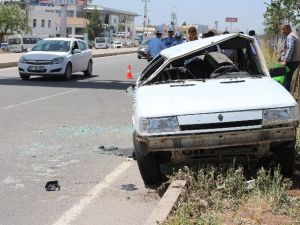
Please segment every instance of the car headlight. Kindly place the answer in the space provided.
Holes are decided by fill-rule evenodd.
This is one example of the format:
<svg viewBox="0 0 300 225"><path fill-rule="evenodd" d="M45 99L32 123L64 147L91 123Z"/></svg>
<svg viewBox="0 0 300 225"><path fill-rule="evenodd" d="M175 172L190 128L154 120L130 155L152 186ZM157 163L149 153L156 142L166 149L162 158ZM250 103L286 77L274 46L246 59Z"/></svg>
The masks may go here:
<svg viewBox="0 0 300 225"><path fill-rule="evenodd" d="M179 131L179 124L177 118L178 117L166 117L162 118L154 118L144 119L140 119L140 132L145 133L153 133L170 132Z"/></svg>
<svg viewBox="0 0 300 225"><path fill-rule="evenodd" d="M279 108L275 109L267 109L263 111L263 125L271 125L275 124L288 123L299 120L299 110L298 105L294 107Z"/></svg>
<svg viewBox="0 0 300 225"><path fill-rule="evenodd" d="M25 56L21 56L19 60L19 63L26 63L26 61L24 57Z"/></svg>
<svg viewBox="0 0 300 225"><path fill-rule="evenodd" d="M52 64L59 64L63 63L64 57L59 57L57 58L56 58L52 60Z"/></svg>

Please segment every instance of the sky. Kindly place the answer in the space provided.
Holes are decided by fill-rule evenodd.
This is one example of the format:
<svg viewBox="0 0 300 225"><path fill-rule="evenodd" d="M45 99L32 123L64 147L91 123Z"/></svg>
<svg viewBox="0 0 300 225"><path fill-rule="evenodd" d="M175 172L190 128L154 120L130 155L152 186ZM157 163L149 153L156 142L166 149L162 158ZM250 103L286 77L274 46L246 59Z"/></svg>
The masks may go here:
<svg viewBox="0 0 300 225"><path fill-rule="evenodd" d="M258 33L262 33L264 28L263 23L264 20L263 15L266 9L266 5L264 2L270 3L272 0L151 0L148 3L148 13L150 24L160 25L161 24L170 24L171 12L174 11L177 15L177 22L181 25L184 21L188 24L200 24L207 25L211 28L216 28L215 21L218 21L218 30L223 31L227 29L230 30L230 23L225 22L225 17L234 17L238 18L238 23L232 23L232 30L246 32L253 29ZM137 25L142 25L144 12L144 3L140 0L93 0L93 3L106 7L123 10L134 12L140 15L135 21Z"/></svg>

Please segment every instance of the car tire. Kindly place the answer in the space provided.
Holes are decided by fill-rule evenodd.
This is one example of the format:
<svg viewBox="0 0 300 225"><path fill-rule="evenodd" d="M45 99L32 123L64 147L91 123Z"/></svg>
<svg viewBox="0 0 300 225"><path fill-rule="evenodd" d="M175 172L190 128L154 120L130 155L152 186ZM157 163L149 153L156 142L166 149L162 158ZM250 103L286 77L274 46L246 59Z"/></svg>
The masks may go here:
<svg viewBox="0 0 300 225"><path fill-rule="evenodd" d="M87 76L92 76L93 65L92 60L89 60L87 68L88 69L84 71L84 75Z"/></svg>
<svg viewBox="0 0 300 225"><path fill-rule="evenodd" d="M295 142L290 142L292 143L287 146L282 147L277 153L278 158L278 162L281 168L281 171L283 175L290 177L292 176L295 170L296 151Z"/></svg>
<svg viewBox="0 0 300 225"><path fill-rule="evenodd" d="M143 58L139 55L138 54L138 59L142 59Z"/></svg>
<svg viewBox="0 0 300 225"><path fill-rule="evenodd" d="M29 80L30 79L30 75L28 75L20 74L20 78L23 80Z"/></svg>
<svg viewBox="0 0 300 225"><path fill-rule="evenodd" d="M68 63L65 70L64 77L65 80L70 80L71 79L72 71L72 67L71 63Z"/></svg>
<svg viewBox="0 0 300 225"><path fill-rule="evenodd" d="M137 140L136 135L134 135L134 150L136 157L137 162L139 169L141 175L145 185L148 186L152 185L157 184L161 181L161 172L159 163L156 157L155 153L146 153L147 151L147 145Z"/></svg>

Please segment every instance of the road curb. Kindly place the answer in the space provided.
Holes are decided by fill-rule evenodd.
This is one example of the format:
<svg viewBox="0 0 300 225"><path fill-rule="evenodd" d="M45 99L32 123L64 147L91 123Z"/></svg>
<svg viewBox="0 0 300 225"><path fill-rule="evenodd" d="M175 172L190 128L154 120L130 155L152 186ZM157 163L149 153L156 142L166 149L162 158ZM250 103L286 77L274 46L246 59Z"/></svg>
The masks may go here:
<svg viewBox="0 0 300 225"><path fill-rule="evenodd" d="M136 50L132 50L132 51L116 52L109 53L105 53L93 54L92 57L93 58L105 57L109 56L122 55L135 53L138 51ZM0 63L0 69L5 68L12 67L16 67L18 64L18 62L6 62L4 63Z"/></svg>
<svg viewBox="0 0 300 225"><path fill-rule="evenodd" d="M174 180L170 185L160 201L159 202L148 218L144 224L145 225L155 225L160 224L165 221L167 217L170 213L178 199L181 194L184 187L185 187L186 181L184 180Z"/></svg>

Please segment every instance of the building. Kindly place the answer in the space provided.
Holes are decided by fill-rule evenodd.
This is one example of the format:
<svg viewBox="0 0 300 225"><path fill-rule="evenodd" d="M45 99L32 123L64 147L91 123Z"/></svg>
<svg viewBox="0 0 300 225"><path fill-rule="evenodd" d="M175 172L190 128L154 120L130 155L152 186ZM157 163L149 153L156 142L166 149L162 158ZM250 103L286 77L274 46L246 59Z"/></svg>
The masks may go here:
<svg viewBox="0 0 300 225"><path fill-rule="evenodd" d="M134 21L138 14L132 12L114 9L109 8L93 4L91 0L85 1L87 0L30 0L27 8L28 12L28 22L32 30L32 34L41 35L52 37L56 36L60 36L61 22L61 4L68 1L67 14L67 36L79 38L83 38L86 31L86 27L89 22L87 18L88 18L93 10L99 10L103 24L104 34L106 36L112 36L116 32L125 32L126 36L134 37L135 29ZM13 0L14 3L21 3L25 0ZM11 0L0 0L0 4L6 2L11 2Z"/></svg>

